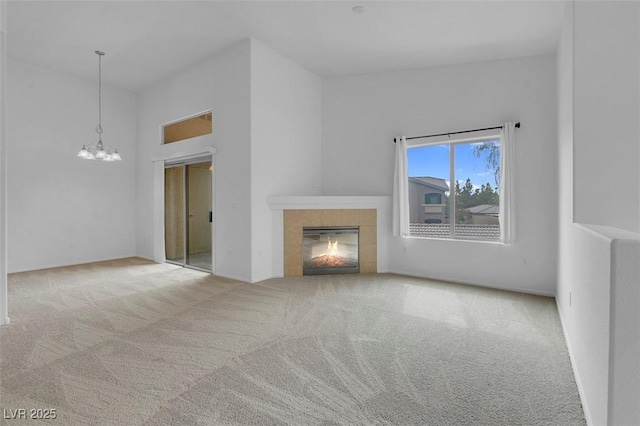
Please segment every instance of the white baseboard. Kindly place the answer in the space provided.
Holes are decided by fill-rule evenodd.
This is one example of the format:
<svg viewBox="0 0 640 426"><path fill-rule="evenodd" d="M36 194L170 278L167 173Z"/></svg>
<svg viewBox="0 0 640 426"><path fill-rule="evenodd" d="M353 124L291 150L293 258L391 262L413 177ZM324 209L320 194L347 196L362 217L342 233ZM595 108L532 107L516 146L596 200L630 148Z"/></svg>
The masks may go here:
<svg viewBox="0 0 640 426"><path fill-rule="evenodd" d="M27 268L13 269L7 273L10 274L35 271L40 270L57 268L70 266L83 265L93 263L111 261L139 257L134 254L130 254L132 255L127 255L114 257L100 258L89 260L84 260L77 263L54 263L36 266Z"/></svg>
<svg viewBox="0 0 640 426"><path fill-rule="evenodd" d="M284 276L280 276L272 275L271 276L267 276L256 280L251 281L252 284L258 283L264 281L272 279L280 278L284 278Z"/></svg>
<svg viewBox="0 0 640 426"><path fill-rule="evenodd" d="M0 321L0 326L5 326L10 324L10 319L11 318L7 317L1 320Z"/></svg>
<svg viewBox="0 0 640 426"><path fill-rule="evenodd" d="M155 263L159 263L152 257L144 256L140 255L136 255L132 257L135 257L150 261Z"/></svg>
<svg viewBox="0 0 640 426"><path fill-rule="evenodd" d="M246 277L242 277L236 276L229 274L222 274L215 271L214 270L213 275L216 276L242 282L245 283L251 283Z"/></svg>
<svg viewBox="0 0 640 426"><path fill-rule="evenodd" d="M388 273L432 280L442 281L451 283L481 287L514 292L555 298L555 293L551 293L533 289L521 288L517 288L506 286L502 286L490 284L466 282L457 280L453 280L446 277L428 276L397 270L390 270Z"/></svg>
<svg viewBox="0 0 640 426"><path fill-rule="evenodd" d="M584 387L583 387L579 372L574 358L574 352L572 348L571 342L568 337L562 312L558 305L557 307L558 311L560 320L565 342L567 346L568 352L577 386L586 421L587 426L593 426L593 424L586 398L585 397Z"/></svg>

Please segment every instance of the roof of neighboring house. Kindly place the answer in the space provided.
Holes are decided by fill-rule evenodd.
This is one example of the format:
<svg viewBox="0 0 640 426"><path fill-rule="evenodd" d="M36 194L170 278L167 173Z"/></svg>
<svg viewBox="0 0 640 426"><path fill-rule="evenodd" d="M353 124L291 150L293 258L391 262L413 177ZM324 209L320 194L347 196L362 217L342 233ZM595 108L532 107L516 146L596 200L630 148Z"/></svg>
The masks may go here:
<svg viewBox="0 0 640 426"><path fill-rule="evenodd" d="M464 225L456 225L455 230L456 238L482 239L495 240L500 238L500 225L472 225L466 224ZM410 223L410 235L416 237L450 238L450 228L449 224L432 224Z"/></svg>
<svg viewBox="0 0 640 426"><path fill-rule="evenodd" d="M480 205L468 208L467 210L472 214L497 216L499 213L499 206L497 205L488 205L484 204L486 205Z"/></svg>
<svg viewBox="0 0 640 426"><path fill-rule="evenodd" d="M426 176L427 177L409 177L409 181L428 186L444 191L449 191L449 187L444 179Z"/></svg>

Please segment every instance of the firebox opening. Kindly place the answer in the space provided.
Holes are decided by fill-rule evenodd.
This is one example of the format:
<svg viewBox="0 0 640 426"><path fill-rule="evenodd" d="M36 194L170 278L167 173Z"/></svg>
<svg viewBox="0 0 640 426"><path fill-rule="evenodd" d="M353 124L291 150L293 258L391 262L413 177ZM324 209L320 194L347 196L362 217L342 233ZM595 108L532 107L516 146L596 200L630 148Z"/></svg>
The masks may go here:
<svg viewBox="0 0 640 426"><path fill-rule="evenodd" d="M303 254L303 275L359 273L359 227L316 227L314 228L303 228L303 242L302 246Z"/></svg>

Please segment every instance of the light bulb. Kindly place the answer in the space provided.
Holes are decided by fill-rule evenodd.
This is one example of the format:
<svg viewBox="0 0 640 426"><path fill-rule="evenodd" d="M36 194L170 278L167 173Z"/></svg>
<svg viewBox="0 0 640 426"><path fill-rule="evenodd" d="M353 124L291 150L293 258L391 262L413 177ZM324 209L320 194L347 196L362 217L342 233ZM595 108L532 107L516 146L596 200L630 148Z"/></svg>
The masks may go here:
<svg viewBox="0 0 640 426"><path fill-rule="evenodd" d="M77 156L82 158L86 158L89 156L89 152L86 150L86 146L84 144L82 148L83 149L81 149L77 155Z"/></svg>

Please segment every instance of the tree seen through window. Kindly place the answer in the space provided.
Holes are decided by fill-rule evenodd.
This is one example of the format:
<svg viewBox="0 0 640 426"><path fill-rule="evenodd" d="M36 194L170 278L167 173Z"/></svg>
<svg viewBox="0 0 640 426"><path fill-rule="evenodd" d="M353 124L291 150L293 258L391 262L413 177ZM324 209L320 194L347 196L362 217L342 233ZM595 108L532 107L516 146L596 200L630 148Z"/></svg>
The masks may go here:
<svg viewBox="0 0 640 426"><path fill-rule="evenodd" d="M486 140L411 147L407 149L411 235L427 237L477 239L499 239L500 234L499 225L500 142L498 138ZM451 171L452 160L455 167ZM456 206L452 212L452 205Z"/></svg>

